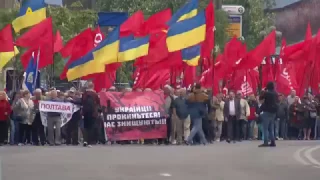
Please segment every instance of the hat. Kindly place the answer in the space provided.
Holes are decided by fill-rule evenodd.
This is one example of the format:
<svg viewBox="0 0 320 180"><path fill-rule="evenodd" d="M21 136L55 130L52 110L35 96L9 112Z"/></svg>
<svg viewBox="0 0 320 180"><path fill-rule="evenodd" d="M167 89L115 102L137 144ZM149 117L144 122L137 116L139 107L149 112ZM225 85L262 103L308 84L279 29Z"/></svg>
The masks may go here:
<svg viewBox="0 0 320 180"><path fill-rule="evenodd" d="M72 93L76 92L76 90L73 86L72 88L70 88L69 92L73 92Z"/></svg>

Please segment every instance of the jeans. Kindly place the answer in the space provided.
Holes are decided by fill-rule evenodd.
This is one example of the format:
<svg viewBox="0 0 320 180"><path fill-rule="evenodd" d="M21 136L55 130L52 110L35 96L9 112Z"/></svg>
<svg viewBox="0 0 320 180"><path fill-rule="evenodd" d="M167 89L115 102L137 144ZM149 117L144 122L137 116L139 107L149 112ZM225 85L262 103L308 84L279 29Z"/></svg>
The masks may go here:
<svg viewBox="0 0 320 180"><path fill-rule="evenodd" d="M248 131L247 132L249 140L250 139L254 139L254 131L255 123L257 123L253 120L249 120L251 121L248 121L247 126Z"/></svg>
<svg viewBox="0 0 320 180"><path fill-rule="evenodd" d="M280 119L276 119L274 124L275 136L277 139L279 137L280 123Z"/></svg>
<svg viewBox="0 0 320 180"><path fill-rule="evenodd" d="M268 144L269 138L267 137L270 137L271 143L274 143L275 141L274 130L276 113L263 112L263 114L261 116L263 128L264 138L264 144Z"/></svg>
<svg viewBox="0 0 320 180"><path fill-rule="evenodd" d="M200 138L200 142L204 144L207 144L207 140L206 140L204 132L202 128L202 120L200 117L199 119L195 119L193 122L193 126L189 136L187 140L187 142L191 144L192 141L195 135L198 134Z"/></svg>
<svg viewBox="0 0 320 180"><path fill-rule="evenodd" d="M288 123L286 119L280 119L280 137L284 139L287 139L288 125Z"/></svg>
<svg viewBox="0 0 320 180"><path fill-rule="evenodd" d="M14 145L16 141L15 140L15 121L11 119L10 120L10 144L13 145Z"/></svg>
<svg viewBox="0 0 320 180"><path fill-rule="evenodd" d="M259 125L258 123L258 128L261 133L261 139L264 140L264 136L263 127L261 123Z"/></svg>

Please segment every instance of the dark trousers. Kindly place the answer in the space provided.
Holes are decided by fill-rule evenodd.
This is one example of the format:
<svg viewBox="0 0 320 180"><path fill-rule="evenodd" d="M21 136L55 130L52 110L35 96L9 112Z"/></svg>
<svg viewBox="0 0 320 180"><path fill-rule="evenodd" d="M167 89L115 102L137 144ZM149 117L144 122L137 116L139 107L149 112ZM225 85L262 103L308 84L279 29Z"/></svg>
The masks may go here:
<svg viewBox="0 0 320 180"><path fill-rule="evenodd" d="M280 137L284 139L287 139L288 133L288 123L286 119L280 119Z"/></svg>
<svg viewBox="0 0 320 180"><path fill-rule="evenodd" d="M8 133L8 126L7 121L0 120L0 144L6 143L4 142L7 141Z"/></svg>
<svg viewBox="0 0 320 180"><path fill-rule="evenodd" d="M242 119L238 120L240 121L239 124L240 128L239 126L240 130L240 139L248 139L248 135L247 131L248 121Z"/></svg>
<svg viewBox="0 0 320 180"><path fill-rule="evenodd" d="M40 118L40 113L37 113L35 117L34 121L32 125L32 140L33 144L37 145L39 144L39 140L40 138L40 142L43 146L45 144L46 140L44 129L44 126L42 125L41 116Z"/></svg>
<svg viewBox="0 0 320 180"><path fill-rule="evenodd" d="M77 145L79 143L78 138L79 122L80 119L77 119L80 117L72 117L70 121L66 124L66 144L70 144Z"/></svg>
<svg viewBox="0 0 320 180"><path fill-rule="evenodd" d="M25 124L20 123L19 134L19 142L24 144L25 143L31 143L31 132L32 128L31 125Z"/></svg>
<svg viewBox="0 0 320 180"><path fill-rule="evenodd" d="M84 130L83 134L84 142L87 142L88 144L92 144L94 140L94 126L96 121L96 117L93 116L89 114L90 115L86 114L83 116L84 126Z"/></svg>
<svg viewBox="0 0 320 180"><path fill-rule="evenodd" d="M208 140L212 142L213 140L214 142L215 136L215 122L216 121L213 120L209 121L209 135Z"/></svg>
<svg viewBox="0 0 320 180"><path fill-rule="evenodd" d="M228 119L228 123L227 121L228 125L227 124L228 128L228 139L231 140L240 140L240 130L241 124L240 122L242 121L237 120L236 116L229 116Z"/></svg>

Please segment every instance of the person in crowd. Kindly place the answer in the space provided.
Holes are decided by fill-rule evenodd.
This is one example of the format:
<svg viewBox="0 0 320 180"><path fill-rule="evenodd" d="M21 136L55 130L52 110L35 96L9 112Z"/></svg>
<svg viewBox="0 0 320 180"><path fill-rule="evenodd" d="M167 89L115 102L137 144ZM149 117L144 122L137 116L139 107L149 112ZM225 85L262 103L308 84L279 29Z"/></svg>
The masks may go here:
<svg viewBox="0 0 320 180"><path fill-rule="evenodd" d="M19 142L19 123L16 119L14 115L13 111L11 111L10 116L10 145L17 145ZM13 107L17 101L21 98L21 92L19 91L15 92L13 92L11 98L9 102L10 102L11 107Z"/></svg>
<svg viewBox="0 0 320 180"><path fill-rule="evenodd" d="M202 93L201 85L197 83L194 88L192 92L188 95L187 102L188 100L188 107L192 124L192 128L189 136L186 143L188 144L192 144L193 138L194 138L196 134L198 134L200 139L200 143L205 145L207 142L205 135L202 128L202 119L206 113L206 104L208 101L208 97L203 91Z"/></svg>
<svg viewBox="0 0 320 180"><path fill-rule="evenodd" d="M58 146L61 145L61 127L62 123L61 118L61 113L55 112L47 112L47 123L48 133L47 131L48 137L48 141L50 146L54 146L54 145ZM52 90L50 93L49 98L48 96L47 101L56 102L62 102L62 100L58 98L58 94L57 90Z"/></svg>
<svg viewBox="0 0 320 180"><path fill-rule="evenodd" d="M247 139L247 125L248 119L247 119L250 115L250 108L248 104L247 100L242 97L242 92L241 90L237 92L237 97L235 97L239 100L240 104L240 110L241 110L239 122L240 127L240 136L239 141L241 141L241 139Z"/></svg>
<svg viewBox="0 0 320 180"><path fill-rule="evenodd" d="M216 133L215 126L216 111L216 107L214 106L217 102L217 97L215 96L211 96L211 98L209 94L209 98L208 113L209 124L208 131L208 135L209 133L208 139L209 143L213 143L215 139L216 135L214 134Z"/></svg>
<svg viewBox="0 0 320 180"><path fill-rule="evenodd" d="M178 145L183 143L184 129L184 122L187 121L189 121L189 125L190 127L190 118L188 110L188 106L187 101L185 95L185 89L182 88L177 91L178 93L177 92L178 97L174 100L173 109L173 118L177 119L176 122L176 127L177 133L176 131L176 136L174 139ZM189 134L186 133L185 137L188 137ZM186 123L187 124L188 122ZM190 129L189 130L190 132Z"/></svg>
<svg viewBox="0 0 320 180"><path fill-rule="evenodd" d="M224 108L225 102L223 100L223 96L221 93L217 95L216 99L214 99L212 106L214 107L215 113L213 117L214 131L213 131L215 134L215 140L216 142L220 142L221 138L222 131L222 127L224 120L224 116L223 111L224 113Z"/></svg>
<svg viewBox="0 0 320 180"><path fill-rule="evenodd" d="M287 98L288 104L288 106L292 106L290 105L294 103L297 96L296 95L296 91L293 89L292 89L290 94ZM301 103L300 97L299 99L299 103Z"/></svg>
<svg viewBox="0 0 320 180"><path fill-rule="evenodd" d="M35 145L37 146L41 144L42 146L45 145L46 141L46 135L45 137L44 127L42 123L41 117L39 109L39 103L40 101L45 99L42 95L42 90L40 89L36 89L34 92L34 96L31 98L34 104L34 109L35 117L32 123L32 137L33 145ZM40 138L40 143L39 141Z"/></svg>
<svg viewBox="0 0 320 180"><path fill-rule="evenodd" d="M14 115L17 122L18 121L20 123L19 126L19 144L20 146L26 143L29 144L31 144L31 130L32 130L31 126L31 122L30 118L32 118L34 105L32 100L31 99L31 95L29 91L27 90L23 91L22 92L22 96L13 106Z"/></svg>
<svg viewBox="0 0 320 180"><path fill-rule="evenodd" d="M300 102L299 103L299 99L298 95L295 99L294 103L292 103L289 107L289 115L288 134L288 138L292 140L292 139L296 139L298 138L299 130L301 126L301 122L304 118L304 114L303 105L302 106Z"/></svg>
<svg viewBox="0 0 320 180"><path fill-rule="evenodd" d="M93 139L93 133L94 127L96 123L98 120L100 108L100 100L97 93L95 92L94 88L94 84L90 82L87 87L87 88L84 93L83 92L81 103L82 101L82 110L84 130L84 141L83 146L86 147L93 147L91 146Z"/></svg>
<svg viewBox="0 0 320 180"><path fill-rule="evenodd" d="M258 97L256 98L258 103L258 109L257 111L258 117L256 122L258 127L258 138L259 140L263 140L264 138L263 127L261 119L261 105L262 105L264 100L259 98L261 97L260 96L256 96Z"/></svg>
<svg viewBox="0 0 320 180"><path fill-rule="evenodd" d="M69 145L78 145L79 143L78 137L79 123L81 119L81 116L80 107L79 110L73 113L73 114L70 120L66 125L66 144ZM78 96L76 96L76 90L75 88L71 88L68 92L67 101L68 101L76 105L81 105L81 98Z"/></svg>
<svg viewBox="0 0 320 180"><path fill-rule="evenodd" d="M258 103L254 94L250 94L249 96L248 103L250 111L250 114L248 118L247 129L247 140L252 140L257 138L258 137L254 137L254 129L256 125L256 121L258 117L258 107L259 109Z"/></svg>
<svg viewBox="0 0 320 180"><path fill-rule="evenodd" d="M274 83L272 82L267 83L267 84L265 92L259 98L264 100L263 104L261 106L261 118L263 127L264 139L264 143L258 146L261 147L274 147L276 146L274 134L274 128L270 128L270 127L274 127L275 120L278 107L278 95L276 91L275 92ZM269 136L271 142L269 146L269 142Z"/></svg>
<svg viewBox="0 0 320 180"><path fill-rule="evenodd" d="M5 91L0 91L0 146L2 146L5 142L7 137L8 131L8 123L9 117L11 113L12 110L6 94Z"/></svg>
<svg viewBox="0 0 320 180"><path fill-rule="evenodd" d="M172 117L173 109L174 95L173 88L171 86L167 85L164 87L165 103L165 109L168 116L166 120L167 128L167 143L171 143L172 127Z"/></svg>
<svg viewBox="0 0 320 180"><path fill-rule="evenodd" d="M284 95L283 94L279 94L279 103L276 117L275 126L275 136L277 140L280 140L287 139L288 123L288 119L289 115L288 110L288 104L286 100Z"/></svg>
<svg viewBox="0 0 320 180"><path fill-rule="evenodd" d="M224 116L225 120L227 123L227 132L228 134L227 141L229 144L232 140L235 144L236 140L240 141L240 122L241 112L240 99L235 98L235 94L233 91L229 91L229 96L228 100L226 100L224 107Z"/></svg>
<svg viewBox="0 0 320 180"><path fill-rule="evenodd" d="M312 128L316 127L315 126L315 123L317 115L316 104L313 98L312 94L308 93L308 95L304 97L304 103L306 112L304 121L303 126L304 141L305 140L310 140L311 138L311 134Z"/></svg>
<svg viewBox="0 0 320 180"><path fill-rule="evenodd" d="M317 115L316 122L315 135L315 139L320 140L320 94L319 94L314 97L316 98L314 98L317 105L316 107L317 109Z"/></svg>

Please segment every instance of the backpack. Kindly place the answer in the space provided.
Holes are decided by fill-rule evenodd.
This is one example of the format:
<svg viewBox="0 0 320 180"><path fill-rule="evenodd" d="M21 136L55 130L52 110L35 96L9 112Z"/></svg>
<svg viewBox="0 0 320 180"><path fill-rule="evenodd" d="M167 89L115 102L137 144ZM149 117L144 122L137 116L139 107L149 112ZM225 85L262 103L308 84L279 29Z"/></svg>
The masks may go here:
<svg viewBox="0 0 320 180"><path fill-rule="evenodd" d="M83 112L86 113L84 114L91 113L89 114L94 113L96 107L96 103L94 98L91 94L87 94L85 98L84 97L83 108Z"/></svg>

